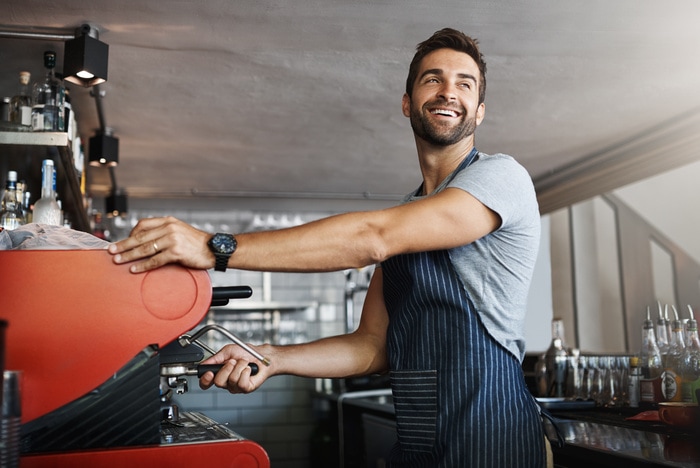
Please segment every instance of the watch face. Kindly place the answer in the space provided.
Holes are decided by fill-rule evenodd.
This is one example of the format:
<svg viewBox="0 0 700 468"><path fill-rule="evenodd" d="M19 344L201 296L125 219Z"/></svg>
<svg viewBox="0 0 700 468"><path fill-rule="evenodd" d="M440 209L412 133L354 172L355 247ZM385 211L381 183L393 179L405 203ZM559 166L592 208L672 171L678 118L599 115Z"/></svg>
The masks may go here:
<svg viewBox="0 0 700 468"><path fill-rule="evenodd" d="M235 251L237 243L235 239L232 235L218 233L211 239L210 244L214 250L219 253L227 254L231 254Z"/></svg>

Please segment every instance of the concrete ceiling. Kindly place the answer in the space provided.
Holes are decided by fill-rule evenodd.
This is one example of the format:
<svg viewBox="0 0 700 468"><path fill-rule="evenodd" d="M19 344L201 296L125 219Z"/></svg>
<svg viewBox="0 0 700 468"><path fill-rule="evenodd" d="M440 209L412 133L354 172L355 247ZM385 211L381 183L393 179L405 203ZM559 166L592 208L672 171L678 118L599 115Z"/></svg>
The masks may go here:
<svg viewBox="0 0 700 468"><path fill-rule="evenodd" d="M108 82L102 85L105 122L120 140L120 163L115 172L118 186L137 199L256 196L367 199L395 199L418 185L419 173L410 125L399 109L406 75L416 44L444 26L455 27L479 39L488 65L485 121L477 131L477 146L481 151L509 153L523 163L537 182L587 161L627 147L631 162L648 147L655 147L655 161L682 151L681 161L668 163L670 168L700 157L697 145L700 71L700 2L632 0L541 1L389 0L377 2L337 0L225 0L189 1L133 0L49 1L3 0L0 28L58 28L69 32L84 23L94 25L110 48ZM10 96L16 90L17 72L28 68L36 79L42 76L42 52L48 47L56 48L62 68L63 44L38 40L0 38L0 91ZM70 88L84 141L100 127L94 101L86 88ZM686 142L681 149L644 140L663 124L685 122L671 137ZM111 179L103 169L89 171L89 189L96 195L108 193ZM649 163L649 169L629 177L635 180L666 168ZM613 184L632 182L616 176Z"/></svg>

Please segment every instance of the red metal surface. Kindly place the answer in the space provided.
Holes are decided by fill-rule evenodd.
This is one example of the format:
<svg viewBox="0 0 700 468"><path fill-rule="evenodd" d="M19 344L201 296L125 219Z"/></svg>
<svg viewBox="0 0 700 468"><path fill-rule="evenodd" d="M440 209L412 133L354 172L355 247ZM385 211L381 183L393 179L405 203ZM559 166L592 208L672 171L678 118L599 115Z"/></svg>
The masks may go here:
<svg viewBox="0 0 700 468"><path fill-rule="evenodd" d="M262 448L254 442L243 440L241 441L225 441L208 443L115 449L42 455L23 456L20 460L20 468L76 468L171 467L181 467L192 468L196 467L237 468L268 468L270 464L268 456Z"/></svg>
<svg viewBox="0 0 700 468"><path fill-rule="evenodd" d="M80 397L105 382L109 377L150 344L163 346L200 323L208 311L212 295L212 286L207 272L171 265L143 274L130 274L127 265L117 265L112 262L112 256L103 250L26 250L22 251L0 251L2 309L0 316L8 321L6 344L6 370L22 370L22 422L26 423Z"/></svg>

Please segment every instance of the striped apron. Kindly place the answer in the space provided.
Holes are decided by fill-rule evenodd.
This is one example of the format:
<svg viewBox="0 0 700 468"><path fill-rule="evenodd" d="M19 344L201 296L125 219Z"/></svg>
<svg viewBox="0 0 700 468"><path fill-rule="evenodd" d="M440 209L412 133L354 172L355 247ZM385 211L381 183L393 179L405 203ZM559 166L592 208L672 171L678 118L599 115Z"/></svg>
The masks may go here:
<svg viewBox="0 0 700 468"><path fill-rule="evenodd" d="M396 414L398 442L392 449L389 466L422 468L445 467L545 467L545 449L543 428L537 405L526 386L520 361L490 336L480 319L450 260L447 250L395 256L382 264L384 297L390 318L387 339L390 378Z"/></svg>

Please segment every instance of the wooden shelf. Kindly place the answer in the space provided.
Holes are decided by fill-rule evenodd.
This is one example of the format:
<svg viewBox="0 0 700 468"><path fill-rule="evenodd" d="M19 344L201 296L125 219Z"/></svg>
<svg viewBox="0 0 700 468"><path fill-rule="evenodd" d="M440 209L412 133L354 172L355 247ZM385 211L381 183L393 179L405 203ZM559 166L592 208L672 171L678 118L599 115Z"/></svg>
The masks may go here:
<svg viewBox="0 0 700 468"><path fill-rule="evenodd" d="M51 157L60 161L60 167L57 167L57 182L59 195L63 205L63 209L69 216L74 229L90 233L90 226L88 216L83 204L83 198L77 173L74 168L72 151L69 144L67 132L24 132L0 131L0 145L12 147L27 147L40 149L45 148L47 153L41 156ZM4 154L1 150L0 156Z"/></svg>

